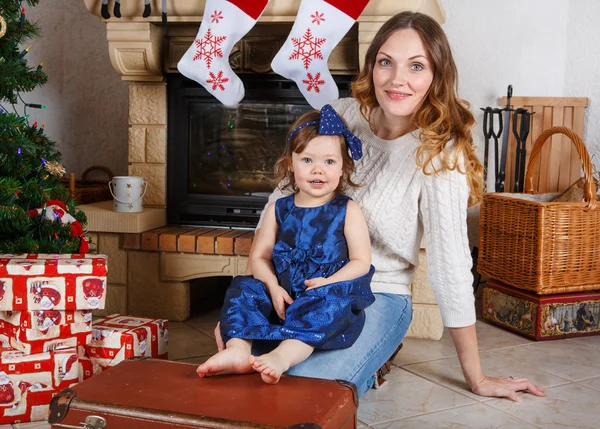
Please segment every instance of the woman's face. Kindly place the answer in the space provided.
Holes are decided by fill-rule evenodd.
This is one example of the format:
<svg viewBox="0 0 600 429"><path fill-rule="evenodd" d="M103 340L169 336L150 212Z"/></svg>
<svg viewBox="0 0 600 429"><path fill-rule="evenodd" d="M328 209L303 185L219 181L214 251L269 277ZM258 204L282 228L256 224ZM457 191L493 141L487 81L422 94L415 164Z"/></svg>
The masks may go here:
<svg viewBox="0 0 600 429"><path fill-rule="evenodd" d="M434 72L432 63L420 35L414 29L402 29L393 33L381 47L377 54L373 72L373 79L376 97L378 102L386 116L408 118L417 110L425 98L433 80Z"/></svg>

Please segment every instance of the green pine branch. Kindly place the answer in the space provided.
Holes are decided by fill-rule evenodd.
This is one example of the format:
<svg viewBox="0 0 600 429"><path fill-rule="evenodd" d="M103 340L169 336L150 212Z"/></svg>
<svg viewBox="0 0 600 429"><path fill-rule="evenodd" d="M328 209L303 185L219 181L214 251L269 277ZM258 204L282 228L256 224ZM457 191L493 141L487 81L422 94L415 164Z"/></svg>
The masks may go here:
<svg viewBox="0 0 600 429"><path fill-rule="evenodd" d="M27 54L24 50L28 41L41 35L39 25L21 17L21 7L26 5L30 8L38 4L39 0L0 0L2 15L7 22L7 32L0 40L0 253L77 253L81 241L81 237L72 237L71 227L59 219L49 219L45 216L51 200L57 200L64 204L66 211L85 227L87 220L84 213L76 209L74 202L60 179L62 173L60 163L61 155L54 142L45 135L42 129L31 125L29 115L25 115L24 106L17 107L17 101L26 93L46 83L47 77L41 66L30 67L27 62Z"/></svg>

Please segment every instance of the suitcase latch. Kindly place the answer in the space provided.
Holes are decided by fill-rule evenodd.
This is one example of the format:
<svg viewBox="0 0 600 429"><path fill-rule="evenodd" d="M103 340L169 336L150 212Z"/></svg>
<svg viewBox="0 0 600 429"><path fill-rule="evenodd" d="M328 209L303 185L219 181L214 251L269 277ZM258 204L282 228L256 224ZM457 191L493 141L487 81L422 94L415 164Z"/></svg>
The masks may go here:
<svg viewBox="0 0 600 429"><path fill-rule="evenodd" d="M53 423L53 426L62 428L73 429L104 429L106 426L106 421L103 417L91 415L86 417L85 422L81 422L79 426L69 425L57 423Z"/></svg>

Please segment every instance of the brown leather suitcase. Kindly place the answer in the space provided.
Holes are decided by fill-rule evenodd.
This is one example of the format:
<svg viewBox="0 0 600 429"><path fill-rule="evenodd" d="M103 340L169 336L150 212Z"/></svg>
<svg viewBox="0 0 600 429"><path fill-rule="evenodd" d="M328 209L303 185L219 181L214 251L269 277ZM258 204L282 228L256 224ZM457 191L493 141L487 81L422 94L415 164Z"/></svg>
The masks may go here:
<svg viewBox="0 0 600 429"><path fill-rule="evenodd" d="M208 428L221 429L239 428L243 429L258 428L269 429L284 428L295 429L340 428L347 429L356 427L358 399L355 386L351 383L300 377L283 376L277 385L268 385L261 381L260 373L199 378L195 371L197 365L151 359L125 361L69 389L65 389L54 397L50 406L49 422L53 428L118 429Z"/></svg>

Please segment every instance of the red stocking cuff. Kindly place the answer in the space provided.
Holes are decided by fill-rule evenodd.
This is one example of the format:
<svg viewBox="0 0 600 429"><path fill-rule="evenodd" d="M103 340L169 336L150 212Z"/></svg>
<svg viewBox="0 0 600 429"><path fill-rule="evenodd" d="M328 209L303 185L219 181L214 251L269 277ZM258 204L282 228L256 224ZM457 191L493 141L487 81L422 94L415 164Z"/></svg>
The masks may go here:
<svg viewBox="0 0 600 429"><path fill-rule="evenodd" d="M357 20L360 15L368 4L370 0L350 0L352 1L344 0L324 0L328 3L346 14L352 18L352 19Z"/></svg>

